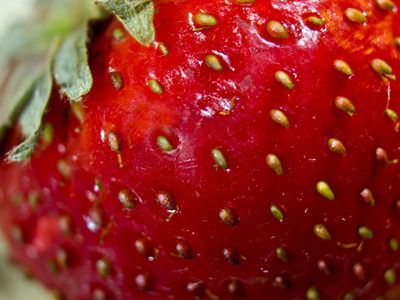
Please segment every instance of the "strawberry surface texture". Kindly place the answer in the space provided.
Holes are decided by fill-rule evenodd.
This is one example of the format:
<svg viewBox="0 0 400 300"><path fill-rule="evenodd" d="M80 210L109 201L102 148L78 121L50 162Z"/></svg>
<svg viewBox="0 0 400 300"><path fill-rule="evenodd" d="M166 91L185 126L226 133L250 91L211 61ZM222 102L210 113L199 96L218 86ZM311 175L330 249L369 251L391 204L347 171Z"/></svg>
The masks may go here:
<svg viewBox="0 0 400 300"><path fill-rule="evenodd" d="M149 45L142 45L130 35L115 16L94 26L88 49L93 86L80 102L70 101L54 83L43 134L31 158L21 162L3 161L0 166L0 222L11 248L11 257L46 286L57 291L61 299L79 300L186 299L400 299L400 150L400 125L396 112L400 112L400 2L387 0L326 1L246 0L154 1L155 40ZM18 120L1 144L3 157L22 140Z"/></svg>

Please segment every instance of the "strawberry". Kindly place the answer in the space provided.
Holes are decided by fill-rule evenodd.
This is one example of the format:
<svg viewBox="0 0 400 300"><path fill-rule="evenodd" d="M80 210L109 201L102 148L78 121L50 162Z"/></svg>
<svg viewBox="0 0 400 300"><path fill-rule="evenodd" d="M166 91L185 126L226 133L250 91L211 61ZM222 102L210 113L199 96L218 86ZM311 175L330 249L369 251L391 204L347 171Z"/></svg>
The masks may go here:
<svg viewBox="0 0 400 300"><path fill-rule="evenodd" d="M396 77L400 73L399 24L398 4L389 0L347 1L265 1L257 0L127 1L97 0L100 5L117 15L90 25L93 31L87 54L89 72L84 68L72 68L79 76L65 76L72 60L67 36L51 57L52 74L34 82L37 88L28 101L3 139L3 150L9 160L0 165L0 222L10 244L12 257L48 287L55 289L66 299L238 299L399 299L400 179L400 123L396 112L400 112L400 85ZM38 94L44 100L40 109L32 109ZM38 125L27 124L26 119L38 120Z"/></svg>

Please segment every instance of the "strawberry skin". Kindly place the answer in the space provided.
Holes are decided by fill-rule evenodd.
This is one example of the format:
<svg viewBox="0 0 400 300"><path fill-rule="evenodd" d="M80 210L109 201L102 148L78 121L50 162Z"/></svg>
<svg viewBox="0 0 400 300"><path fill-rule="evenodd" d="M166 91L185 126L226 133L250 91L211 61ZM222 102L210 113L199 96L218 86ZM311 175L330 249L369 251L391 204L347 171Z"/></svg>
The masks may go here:
<svg viewBox="0 0 400 300"><path fill-rule="evenodd" d="M400 299L400 290L396 276L400 276L398 241L400 225L400 146L399 123L393 114L400 111L400 84L394 79L400 72L400 52L393 41L400 33L398 8L384 9L391 1L297 1L155 1L156 42L150 47L142 46L126 33L115 18L95 34L89 49L90 64L94 80L93 88L74 109L59 97L58 91L54 89L47 121L55 130L50 142L44 135L30 162L0 165L0 222L10 242L13 258L25 266L41 281L67 299L193 299L200 297L215 299L374 299ZM19 132L17 127L9 136L4 148L9 149L19 141Z"/></svg>

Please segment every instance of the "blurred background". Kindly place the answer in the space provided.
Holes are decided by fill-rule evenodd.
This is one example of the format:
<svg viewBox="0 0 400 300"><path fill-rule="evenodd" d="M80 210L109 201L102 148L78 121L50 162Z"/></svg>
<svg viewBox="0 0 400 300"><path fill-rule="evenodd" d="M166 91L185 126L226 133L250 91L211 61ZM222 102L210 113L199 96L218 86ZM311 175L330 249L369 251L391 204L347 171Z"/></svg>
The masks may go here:
<svg viewBox="0 0 400 300"><path fill-rule="evenodd" d="M55 298L51 292L47 291L35 281L27 278L23 271L9 261L7 253L8 250L4 241L2 233L0 233L0 300L55 300ZM4 34L12 23L25 18L30 14L32 0L0 0L0 37Z"/></svg>

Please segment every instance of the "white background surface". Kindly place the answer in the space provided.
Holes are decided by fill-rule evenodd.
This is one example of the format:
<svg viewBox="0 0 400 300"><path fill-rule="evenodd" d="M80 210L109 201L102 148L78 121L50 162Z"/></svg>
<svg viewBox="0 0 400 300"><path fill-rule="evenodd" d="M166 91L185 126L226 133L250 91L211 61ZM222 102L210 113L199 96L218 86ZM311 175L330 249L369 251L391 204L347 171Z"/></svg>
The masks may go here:
<svg viewBox="0 0 400 300"><path fill-rule="evenodd" d="M3 236L0 232L0 300L54 300L54 298L49 291L45 291L38 283L33 280L28 280L23 273L23 271L9 262L7 252L8 250L4 242ZM2 36L7 29L9 24L17 20L26 18L31 10L30 6L31 0L0 0L0 36Z"/></svg>

